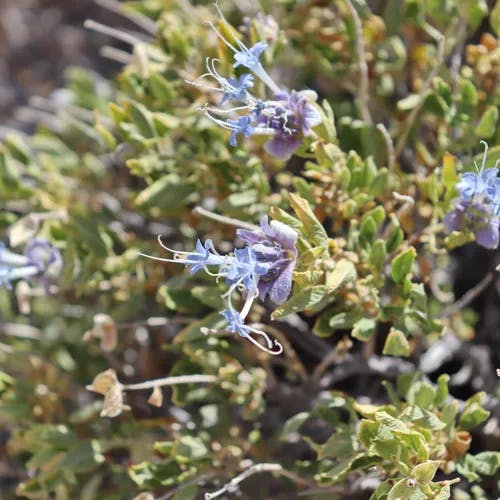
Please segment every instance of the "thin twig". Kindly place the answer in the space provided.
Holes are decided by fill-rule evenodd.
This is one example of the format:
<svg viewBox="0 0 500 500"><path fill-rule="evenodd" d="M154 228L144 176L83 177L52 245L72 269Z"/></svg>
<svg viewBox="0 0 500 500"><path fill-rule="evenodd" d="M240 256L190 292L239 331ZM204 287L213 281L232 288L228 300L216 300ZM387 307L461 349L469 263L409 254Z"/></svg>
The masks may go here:
<svg viewBox="0 0 500 500"><path fill-rule="evenodd" d="M409 133L415 122L420 111L420 110L429 94L432 81L435 77L444 59L445 43L446 39L444 35L440 35L438 41L438 45L436 61L434 66L424 83L421 91L419 95L419 100L417 104L409 114L404 123L402 132L397 142L395 149L395 155L397 159L404 149Z"/></svg>
<svg viewBox="0 0 500 500"><path fill-rule="evenodd" d="M253 323L253 326L259 330L268 331L278 339L284 346L284 351L287 361L291 361L293 370L298 373L303 381L307 380L307 375L305 367L294 349L284 333L280 330L270 325L262 323ZM280 363L280 358L277 357L272 360L277 363ZM283 361L282 365L288 366L287 362Z"/></svg>
<svg viewBox="0 0 500 500"><path fill-rule="evenodd" d="M470 303L486 289L493 279L493 273L489 272L483 279L472 288L465 293L462 297L448 307L443 310L440 317L448 317L468 306Z"/></svg>
<svg viewBox="0 0 500 500"><path fill-rule="evenodd" d="M211 383L216 381L217 377L213 375L184 375L182 376L176 376L157 379L135 384L122 384L121 386L122 390L133 390L154 389L155 387L194 383Z"/></svg>
<svg viewBox="0 0 500 500"><path fill-rule="evenodd" d="M383 137L386 144L387 158L388 167L389 171L393 171L395 165L396 159L393 142L391 137L387 129L384 124L380 123L375 126L381 133Z"/></svg>
<svg viewBox="0 0 500 500"><path fill-rule="evenodd" d="M87 29L107 35L111 37L129 44L133 46L139 43L144 43L144 41L134 36L127 32L113 28L104 24L96 22L92 19L88 19L84 21L83 26Z"/></svg>
<svg viewBox="0 0 500 500"><path fill-rule="evenodd" d="M224 224L242 228L247 229L253 231L259 230L259 227L253 224L242 221L215 213L203 208L203 207L198 206L193 209L193 214L198 214L216 221Z"/></svg>
<svg viewBox="0 0 500 500"><path fill-rule="evenodd" d="M347 356L347 357L339 355L336 349L332 349L321 361L314 370L312 376L312 381L318 381L327 369L334 363L344 362L348 360L350 355Z"/></svg>
<svg viewBox="0 0 500 500"><path fill-rule="evenodd" d="M102 57L112 60L125 65L131 63L133 59L133 55L125 51L109 46L104 46L100 48L99 52Z"/></svg>
<svg viewBox="0 0 500 500"><path fill-rule="evenodd" d="M205 482L215 476L215 473L211 472L202 475L190 481L185 482L163 495L154 499L155 500L167 500L174 496L180 489L188 486L194 484L198 485L203 482Z"/></svg>
<svg viewBox="0 0 500 500"><path fill-rule="evenodd" d="M124 10L122 4L116 0L93 0L96 4L112 12L116 13L129 20L141 28L148 33L152 35L156 35L157 28L156 23L146 16L139 13L128 12Z"/></svg>
<svg viewBox="0 0 500 500"><path fill-rule="evenodd" d="M366 61L366 57L361 20L355 8L350 0L345 0L346 3L349 9L354 23L356 40L355 40L360 76L360 83L358 88L357 103L361 117L369 124L373 123L369 108L369 81L368 66Z"/></svg>
<svg viewBox="0 0 500 500"><path fill-rule="evenodd" d="M254 474L264 472L275 472L286 477L299 484L310 487L311 483L292 472L284 469L280 464L264 463L262 464L256 464L250 467L242 473L234 478L218 490L212 493L205 493L205 500L210 500L226 493L233 493L237 490L238 484Z"/></svg>

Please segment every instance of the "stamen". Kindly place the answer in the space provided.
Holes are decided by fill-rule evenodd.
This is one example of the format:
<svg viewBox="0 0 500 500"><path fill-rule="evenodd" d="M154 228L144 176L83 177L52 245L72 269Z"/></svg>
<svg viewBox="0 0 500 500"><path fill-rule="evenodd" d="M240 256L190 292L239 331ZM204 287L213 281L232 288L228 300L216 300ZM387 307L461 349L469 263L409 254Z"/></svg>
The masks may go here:
<svg viewBox="0 0 500 500"><path fill-rule="evenodd" d="M249 335L245 337L247 339L260 349L265 352L272 355L280 355L283 351L283 345L276 340L274 340L274 344L271 342L267 335L263 332L256 331L252 329L255 333L259 333L263 335L266 339L270 348L267 348L261 344L255 339ZM273 345L278 347L278 351L273 351Z"/></svg>
<svg viewBox="0 0 500 500"><path fill-rule="evenodd" d="M251 108L248 104L244 106L240 106L228 109L221 109L209 107L206 107L205 111L209 111L213 113L221 114L221 115L225 114L229 114L244 110L251 110Z"/></svg>
<svg viewBox="0 0 500 500"><path fill-rule="evenodd" d="M226 40L223 36L218 30L212 22L208 21L205 22L213 29L213 30L217 35L223 42L224 44L230 48L233 52L237 52L237 49Z"/></svg>
<svg viewBox="0 0 500 500"><path fill-rule="evenodd" d="M257 297L258 293L257 294L255 290L254 292L249 294L246 300L243 308L240 314L241 319L244 321L250 310L254 300Z"/></svg>
<svg viewBox="0 0 500 500"><path fill-rule="evenodd" d="M143 253L142 252L138 252L138 255L154 260L159 261L165 262L178 263L179 261L175 259L171 259L161 258Z"/></svg>
<svg viewBox="0 0 500 500"><path fill-rule="evenodd" d="M487 154L488 149L488 145L486 141L482 140L481 139L480 143L484 144L484 149L483 158L482 162L481 171L483 171L485 166Z"/></svg>

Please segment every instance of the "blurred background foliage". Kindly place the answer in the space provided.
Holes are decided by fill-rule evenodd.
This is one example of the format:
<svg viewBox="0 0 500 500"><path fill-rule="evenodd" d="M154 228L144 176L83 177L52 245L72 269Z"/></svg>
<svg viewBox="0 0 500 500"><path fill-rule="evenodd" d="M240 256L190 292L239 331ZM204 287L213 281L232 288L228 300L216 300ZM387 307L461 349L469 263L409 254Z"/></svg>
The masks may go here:
<svg viewBox="0 0 500 500"><path fill-rule="evenodd" d="M443 234L442 220L456 194L457 177L481 158L480 139L489 142L488 166L499 159L500 2L481 0L353 0L356 17L344 1L221 2L228 19L251 44L263 39L270 45L262 62L277 81L288 88L316 90L323 122L287 163L272 159L254 137L237 148L229 147L227 134L198 111L212 97L185 82L202 74L206 56L219 57L223 69L231 68L230 54L204 22L217 19L211 3L180 0L142 0L122 3L102 0L76 8L63 2L32 2L16 13L12 4L1 8L11 16L26 16L25 27L37 26L35 15L53 33L30 31L26 45L41 37L76 41L79 67L65 63L65 85L34 87L35 96L0 126L0 228L4 240L19 248L36 235L46 236L64 253L64 272L52 295L20 282L14 290L0 289L0 491L3 498L200 498L257 464L275 464L274 475L256 473L240 484L242 498L375 498L491 499L498 494L500 396L494 367L499 367L498 253L477 248L470 233ZM138 250L160 256L155 236L162 234L170 247L191 250L197 237L210 237L224 253L234 248L234 229L203 215L208 211L256 224L265 213L299 231L299 256L292 298L277 309L266 303L254 306L251 321L263 323L286 347L283 355L273 359L232 335L204 335L202 328L222 328L220 295L225 288L205 276L190 276L174 264L161 264L138 257ZM102 373L111 386L179 375L212 375L217 383L180 385L153 391L118 391L117 418L101 418L103 399L85 388ZM15 52L24 50L4 21L5 61L11 75L29 87L29 74L39 70L33 57L20 72ZM365 100L359 61L360 44L365 50L369 100ZM454 302L479 281L483 284L475 301ZM90 16L102 22L87 33L73 26ZM18 89L9 94L12 108L22 96ZM362 40L355 20L361 20Z"/></svg>

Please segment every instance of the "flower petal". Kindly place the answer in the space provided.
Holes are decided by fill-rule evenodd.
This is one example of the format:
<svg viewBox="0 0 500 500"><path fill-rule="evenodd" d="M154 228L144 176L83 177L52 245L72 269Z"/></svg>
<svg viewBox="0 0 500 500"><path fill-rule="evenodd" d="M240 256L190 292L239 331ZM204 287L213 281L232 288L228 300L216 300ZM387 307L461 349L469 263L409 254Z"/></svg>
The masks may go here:
<svg viewBox="0 0 500 500"><path fill-rule="evenodd" d="M278 242L284 249L292 251L296 253L296 249L295 245L297 241L298 237L298 233L294 229L287 225L279 221L274 220L270 222L270 228L272 229L273 235L274 240Z"/></svg>
<svg viewBox="0 0 500 500"><path fill-rule="evenodd" d="M492 218L486 226L479 230L475 232L476 242L480 245L488 249L496 249L499 244L499 220Z"/></svg>
<svg viewBox="0 0 500 500"><path fill-rule="evenodd" d="M291 136L286 138L282 136L276 136L265 144L264 147L267 152L273 156L281 160L286 160L290 158L295 151L299 146L301 142L300 140Z"/></svg>
<svg viewBox="0 0 500 500"><path fill-rule="evenodd" d="M290 294L292 286L292 274L295 267L295 260L292 260L283 270L274 282L269 292L270 299L275 303L279 305L285 302Z"/></svg>

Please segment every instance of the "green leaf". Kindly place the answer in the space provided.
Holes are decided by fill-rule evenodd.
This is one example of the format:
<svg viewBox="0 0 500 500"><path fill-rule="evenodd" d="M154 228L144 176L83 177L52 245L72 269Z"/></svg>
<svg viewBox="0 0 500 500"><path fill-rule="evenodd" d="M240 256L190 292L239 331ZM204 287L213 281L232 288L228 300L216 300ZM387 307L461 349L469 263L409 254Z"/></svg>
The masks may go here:
<svg viewBox="0 0 500 500"><path fill-rule="evenodd" d="M435 394L434 405L439 408L445 401L448 395L448 383L450 378L448 374L442 374L438 377L437 381L436 396Z"/></svg>
<svg viewBox="0 0 500 500"><path fill-rule="evenodd" d="M368 217L361 223L359 237L359 241L362 248L366 248L370 247L374 240L376 233L377 229L377 225L372 217Z"/></svg>
<svg viewBox="0 0 500 500"><path fill-rule="evenodd" d="M328 323L330 328L334 330L353 328L355 322L359 320L361 315L360 311L355 309L353 310L339 313L331 316Z"/></svg>
<svg viewBox="0 0 500 500"><path fill-rule="evenodd" d="M411 94L397 102L397 106L398 110L403 111L409 111L416 107L419 104L421 97L419 94Z"/></svg>
<svg viewBox="0 0 500 500"><path fill-rule="evenodd" d="M327 293L331 294L340 287L351 281L355 280L357 273L354 264L350 261L346 259L342 259L337 262L333 271L329 272L326 277L326 287Z"/></svg>
<svg viewBox="0 0 500 500"><path fill-rule="evenodd" d="M433 500L447 500L449 499L451 495L450 486L449 484L445 484L436 496L434 496Z"/></svg>
<svg viewBox="0 0 500 500"><path fill-rule="evenodd" d="M485 475L494 475L500 467L500 452L492 451L486 451L474 455L475 470L480 474Z"/></svg>
<svg viewBox="0 0 500 500"><path fill-rule="evenodd" d="M132 101L127 103L130 109L130 114L132 119L134 123L137 127L141 135L145 138L151 138L155 137L156 133L153 123L152 114L146 107L139 103Z"/></svg>
<svg viewBox="0 0 500 500"><path fill-rule="evenodd" d="M421 408L417 406L412 405L405 408L401 415L401 418L416 423L421 426L428 429L433 430L441 430L446 427L446 423L439 419L435 414L428 410Z"/></svg>
<svg viewBox="0 0 500 500"><path fill-rule="evenodd" d="M193 184L186 183L178 174L167 174L156 181L149 186L138 195L135 201L137 206L142 209L148 209L153 208L157 210L174 210L194 200L199 195L195 192Z"/></svg>
<svg viewBox="0 0 500 500"><path fill-rule="evenodd" d="M472 429L476 427L488 419L490 412L482 407L479 403L474 402L466 407L462 413L459 418L459 423L460 427L466 430Z"/></svg>
<svg viewBox="0 0 500 500"><path fill-rule="evenodd" d="M399 330L392 329L389 333L386 339L383 350L383 355L400 356L408 356L410 353L410 346L408 341L404 333Z"/></svg>
<svg viewBox="0 0 500 500"><path fill-rule="evenodd" d="M313 287L303 290L293 295L287 302L275 309L271 316L273 320L295 312L306 310L316 305L324 299L328 289L323 285L318 285Z"/></svg>
<svg viewBox="0 0 500 500"><path fill-rule="evenodd" d="M380 271L382 271L387 257L386 242L381 239L377 239L372 246L369 257L369 261L374 267Z"/></svg>
<svg viewBox="0 0 500 500"><path fill-rule="evenodd" d="M403 478L396 483L391 489L388 494L387 500L427 500L428 497L422 492L411 478Z"/></svg>
<svg viewBox="0 0 500 500"><path fill-rule="evenodd" d="M303 224L302 230L308 241L314 246L320 246L328 244L328 236L324 228L315 215L308 201L296 194L290 193L290 203L298 218Z"/></svg>
<svg viewBox="0 0 500 500"><path fill-rule="evenodd" d="M318 110L321 115L322 119L321 123L315 129L318 136L322 138L326 143L335 143L337 138L337 134L335 126L335 119L333 111L330 105L326 99L322 101L322 107L317 106L315 105L316 110Z"/></svg>
<svg viewBox="0 0 500 500"><path fill-rule="evenodd" d="M327 457L344 458L351 455L358 450L359 446L357 442L356 436L351 434L348 431L333 433L325 443L318 448L317 452L319 461Z"/></svg>
<svg viewBox="0 0 500 500"><path fill-rule="evenodd" d="M373 441L377 438L379 429L381 424L379 422L363 419L360 423L358 431L358 436L361 443L367 448L368 448L372 445Z"/></svg>
<svg viewBox="0 0 500 500"><path fill-rule="evenodd" d="M90 252L96 257L103 258L107 256L108 252L106 243L95 220L93 220L91 214L87 213L82 210L78 210L78 212L73 211L70 215L74 227L87 246Z"/></svg>
<svg viewBox="0 0 500 500"><path fill-rule="evenodd" d="M475 130L475 132L478 138L486 139L490 138L494 135L499 118L499 114L498 107L494 105L490 105L485 111L481 117L479 122Z"/></svg>
<svg viewBox="0 0 500 500"><path fill-rule="evenodd" d="M432 481L441 462L439 461L427 461L417 465L412 469L411 474L417 481L420 485L427 484Z"/></svg>
<svg viewBox="0 0 500 500"><path fill-rule="evenodd" d="M351 335L361 341L365 342L369 340L372 336L375 331L376 325L376 320L372 318L362 318L354 324L353 331L352 329Z"/></svg>
<svg viewBox="0 0 500 500"><path fill-rule="evenodd" d="M300 428L310 416L310 412L302 412L295 415L286 421L285 425L284 425L280 435L280 439L285 439L289 434L293 434L298 432Z"/></svg>
<svg viewBox="0 0 500 500"><path fill-rule="evenodd" d="M423 381L419 381L414 383L409 389L406 398L409 404L416 405L422 408L429 409L433 404L435 399L436 393L435 389L429 384Z"/></svg>
<svg viewBox="0 0 500 500"><path fill-rule="evenodd" d="M393 227L390 232L386 242L387 253L391 253L396 251L401 243L403 242L404 238L404 234L403 230L399 227Z"/></svg>
<svg viewBox="0 0 500 500"><path fill-rule="evenodd" d="M210 452L201 439L190 436L183 436L175 446L175 450L176 460L180 463L188 463L195 460L199 460L203 459L207 457Z"/></svg>
<svg viewBox="0 0 500 500"><path fill-rule="evenodd" d="M370 500L387 500L387 496L392 487L392 480L386 480L379 485L373 493L370 498Z"/></svg>
<svg viewBox="0 0 500 500"><path fill-rule="evenodd" d="M500 0L497 0L497 1L491 12L489 19L490 24L497 36L500 37Z"/></svg>
<svg viewBox="0 0 500 500"><path fill-rule="evenodd" d="M411 247L404 251L394 258L391 263L391 275L393 280L397 283L402 283L405 278L411 273L416 254L415 248Z"/></svg>

